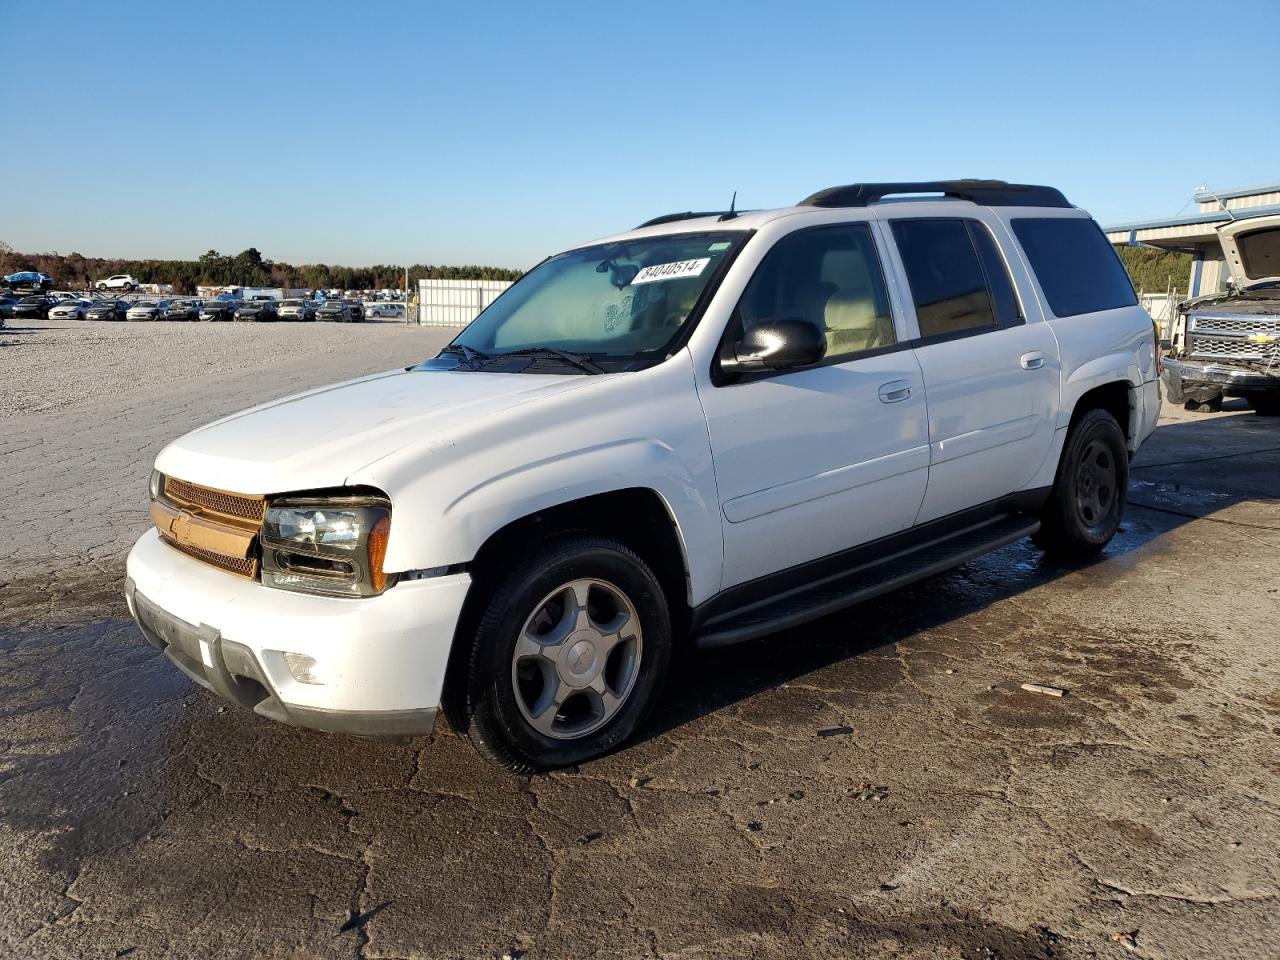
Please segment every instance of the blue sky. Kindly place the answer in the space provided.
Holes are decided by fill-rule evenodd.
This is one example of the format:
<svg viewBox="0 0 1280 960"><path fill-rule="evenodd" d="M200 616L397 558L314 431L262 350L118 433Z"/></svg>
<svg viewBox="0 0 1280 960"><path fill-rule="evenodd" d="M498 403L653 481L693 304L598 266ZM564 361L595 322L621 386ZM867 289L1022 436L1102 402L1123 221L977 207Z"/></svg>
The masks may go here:
<svg viewBox="0 0 1280 960"><path fill-rule="evenodd" d="M268 257L294 263L436 262L528 267L546 253L671 210L723 206L736 188L740 207L785 206L822 187L859 180L984 176L1053 184L1104 222L1175 214L1201 182L1223 189L1280 180L1280 79L1259 46L1280 31L1280 3L1056 3L646 3L434 3L77 3L0 0L7 123L0 127L0 238L15 248L101 256L194 258L211 247L230 254L254 245Z"/></svg>

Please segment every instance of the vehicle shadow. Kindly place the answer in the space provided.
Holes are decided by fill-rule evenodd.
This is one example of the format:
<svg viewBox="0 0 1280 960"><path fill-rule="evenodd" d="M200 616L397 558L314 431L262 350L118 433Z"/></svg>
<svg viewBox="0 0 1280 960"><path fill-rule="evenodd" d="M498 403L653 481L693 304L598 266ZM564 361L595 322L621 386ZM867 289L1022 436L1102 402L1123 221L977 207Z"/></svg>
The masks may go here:
<svg viewBox="0 0 1280 960"><path fill-rule="evenodd" d="M1100 556L1078 564L1051 559L1028 539L1018 542L945 573L808 624L736 646L692 653L676 660L663 701L634 742L656 738L699 717L850 658L886 647L1073 574L1108 583L1121 563L1192 520L1207 519L1240 503L1257 502L1259 516L1225 522L1280 530L1280 419L1254 416L1241 400L1226 404L1223 416L1182 418L1162 425L1131 465L1128 509L1121 530Z"/></svg>

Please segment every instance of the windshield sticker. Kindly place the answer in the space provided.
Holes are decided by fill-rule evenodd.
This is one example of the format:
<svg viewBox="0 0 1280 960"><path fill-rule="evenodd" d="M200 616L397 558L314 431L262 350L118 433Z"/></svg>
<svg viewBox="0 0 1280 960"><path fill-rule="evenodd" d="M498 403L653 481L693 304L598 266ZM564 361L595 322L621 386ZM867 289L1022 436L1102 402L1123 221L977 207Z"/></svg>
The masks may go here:
<svg viewBox="0 0 1280 960"><path fill-rule="evenodd" d="M641 270L632 281L634 285L694 277L700 275L710 262L710 257L648 266Z"/></svg>
<svg viewBox="0 0 1280 960"><path fill-rule="evenodd" d="M708 251L713 253L722 251L728 249L731 245L731 241L722 241L711 244L708 248Z"/></svg>

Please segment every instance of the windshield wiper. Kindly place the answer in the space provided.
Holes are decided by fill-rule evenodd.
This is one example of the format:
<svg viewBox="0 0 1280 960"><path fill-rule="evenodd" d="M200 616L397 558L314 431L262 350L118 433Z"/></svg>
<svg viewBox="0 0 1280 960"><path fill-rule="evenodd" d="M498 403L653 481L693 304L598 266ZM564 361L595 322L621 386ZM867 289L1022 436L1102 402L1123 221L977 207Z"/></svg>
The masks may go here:
<svg viewBox="0 0 1280 960"><path fill-rule="evenodd" d="M440 355L453 354L462 356L469 369L473 371L480 369L480 365L491 360L490 356L463 344L450 344L441 350Z"/></svg>
<svg viewBox="0 0 1280 960"><path fill-rule="evenodd" d="M537 346L503 353L502 356L525 356L530 357L545 356L554 357L589 374L596 375L608 372L584 355L545 346Z"/></svg>

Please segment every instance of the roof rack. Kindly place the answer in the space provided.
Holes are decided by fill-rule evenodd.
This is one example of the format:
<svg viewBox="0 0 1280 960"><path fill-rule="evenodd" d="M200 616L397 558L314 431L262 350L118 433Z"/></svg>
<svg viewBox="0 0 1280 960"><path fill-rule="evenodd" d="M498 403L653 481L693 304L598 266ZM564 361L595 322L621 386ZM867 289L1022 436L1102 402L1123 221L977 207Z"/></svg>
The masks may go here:
<svg viewBox="0 0 1280 960"><path fill-rule="evenodd" d="M651 226L691 219L710 217L721 217L732 211L706 211L702 212L686 211L658 216L639 224L635 229L639 229Z"/></svg>
<svg viewBox="0 0 1280 960"><path fill-rule="evenodd" d="M1053 187L1010 183L998 180L960 179L938 181L910 182L864 183L832 187L813 194L800 202L800 206L831 207L862 207L896 194L919 194L936 193L986 206L1072 207L1060 191Z"/></svg>

